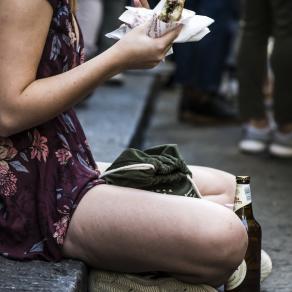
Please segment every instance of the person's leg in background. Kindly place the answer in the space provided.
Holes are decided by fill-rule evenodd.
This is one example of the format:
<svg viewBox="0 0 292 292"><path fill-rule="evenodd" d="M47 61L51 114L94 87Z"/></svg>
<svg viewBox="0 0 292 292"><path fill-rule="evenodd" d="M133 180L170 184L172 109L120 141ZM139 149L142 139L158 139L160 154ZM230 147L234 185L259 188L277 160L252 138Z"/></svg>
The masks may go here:
<svg viewBox="0 0 292 292"><path fill-rule="evenodd" d="M99 52L101 53L110 48L115 42L115 40L105 37L106 34L118 28L122 24L119 19L120 15L124 12L125 6L129 3L125 0L103 0L104 6L104 16L99 41ZM118 74L107 81L108 84L121 85L124 83L124 78L123 74Z"/></svg>
<svg viewBox="0 0 292 292"><path fill-rule="evenodd" d="M101 26L103 17L103 0L78 0L77 4L77 18L81 28L83 36L84 42L85 55L85 59L88 60L96 56L98 53L97 41ZM78 104L77 107L84 107L88 103L86 98L83 102ZM90 93L88 99L91 95Z"/></svg>
<svg viewBox="0 0 292 292"><path fill-rule="evenodd" d="M78 6L77 15L83 34L85 45L85 50L86 58L89 59L97 54L97 40L101 25L103 16L103 5L102 0L78 0Z"/></svg>
<svg viewBox="0 0 292 292"><path fill-rule="evenodd" d="M250 0L246 0L244 7L243 28L243 32L238 59L238 75L240 86L239 99L239 103L242 120L248 122L255 119L254 124L258 121L259 124L263 123L266 127L266 117L264 103L263 85L267 74L267 51L268 39L271 34L271 29L272 19L270 7L267 0L260 0L256 1Z"/></svg>
<svg viewBox="0 0 292 292"><path fill-rule="evenodd" d="M274 93L274 108L275 118L278 125L278 129L274 136L273 142L270 147L271 154L281 157L292 157L292 84L291 80L292 60L292 2L289 0L270 0L274 19L274 28L273 32L275 39L274 51L272 57L272 68L275 76Z"/></svg>
<svg viewBox="0 0 292 292"><path fill-rule="evenodd" d="M239 107L242 120L244 124L244 133L239 145L241 151L249 153L259 153L265 150L271 136L271 132L266 114L264 103L264 94L263 87L267 74L267 50L268 40L271 34L272 28L272 17L271 8L268 0L260 0L256 1L250 0L246 0L244 6L243 27L243 31L238 60L239 97Z"/></svg>
<svg viewBox="0 0 292 292"><path fill-rule="evenodd" d="M281 157L292 157L292 127L291 110L292 102L290 93L292 89L290 75L290 71L292 66L291 59L292 33L292 18L291 14L292 2L279 0L280 1L260 0L258 1L246 0L244 20L243 36L239 55L238 74L240 87L239 102L242 117L244 122L246 122L245 131L242 139L239 144L240 150L249 153L258 153L263 152L268 149L269 143L272 138L272 131L265 111L264 100L263 86L267 73L267 50L268 38L273 34L275 37L275 45L272 62L275 78L274 98L275 108L274 106L276 121L280 129L274 134L273 141L269 149L272 154Z"/></svg>
<svg viewBox="0 0 292 292"><path fill-rule="evenodd" d="M118 28L121 24L120 20L119 19L120 15L124 12L126 4L127 4L126 0L104 0L104 15L103 22L101 30L100 47L100 52L102 52L106 50L112 46L113 45L115 41L111 39L105 37L106 34Z"/></svg>
<svg viewBox="0 0 292 292"><path fill-rule="evenodd" d="M201 121L215 121L234 119L234 113L225 102L218 98L218 93L226 58L229 52L232 33L231 34L230 24L233 20L233 5L231 0L217 0L209 1L205 0L186 2L186 7L197 12L199 14L206 15L215 19L215 23L211 27L211 33L198 43L194 44L193 43L180 45L176 45L177 77L177 81L183 85L183 92L179 110L179 116L181 120L198 122Z"/></svg>

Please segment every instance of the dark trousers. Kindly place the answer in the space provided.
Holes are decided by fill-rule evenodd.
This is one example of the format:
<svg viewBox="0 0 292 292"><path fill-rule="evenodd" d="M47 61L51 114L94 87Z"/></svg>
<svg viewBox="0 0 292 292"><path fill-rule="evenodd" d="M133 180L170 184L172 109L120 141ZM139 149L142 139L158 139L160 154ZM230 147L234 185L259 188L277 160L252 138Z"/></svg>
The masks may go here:
<svg viewBox="0 0 292 292"><path fill-rule="evenodd" d="M244 120L255 119L260 119L265 117L263 85L267 72L267 47L268 39L272 34L276 40L271 62L275 77L274 100L274 108L276 121L280 124L292 123L292 0L246 0L244 5L243 28L243 33L238 63L238 74L240 85L239 104L242 117Z"/></svg>
<svg viewBox="0 0 292 292"><path fill-rule="evenodd" d="M211 33L198 43L179 44L175 45L175 57L177 65L177 81L183 85L189 86L203 91L212 92L217 92L220 84L225 63L227 55L228 55L233 34L232 27L233 22L236 18L235 11L237 1L233 0L190 0L186 2L186 8L193 10L198 14L205 15L215 19L215 23L210 27Z"/></svg>
<svg viewBox="0 0 292 292"><path fill-rule="evenodd" d="M102 52L110 48L116 41L112 39L106 38L105 35L106 34L118 28L121 24L119 20L120 15L125 11L125 6L127 5L127 1L125 0L104 0L103 2L104 8L104 12L103 23L101 28L100 37L99 51Z"/></svg>

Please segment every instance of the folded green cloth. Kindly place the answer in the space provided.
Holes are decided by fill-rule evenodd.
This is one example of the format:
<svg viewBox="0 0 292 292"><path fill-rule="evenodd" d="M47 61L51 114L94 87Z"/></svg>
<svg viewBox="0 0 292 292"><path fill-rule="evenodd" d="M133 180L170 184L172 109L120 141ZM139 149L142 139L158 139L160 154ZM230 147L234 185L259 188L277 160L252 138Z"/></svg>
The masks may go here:
<svg viewBox="0 0 292 292"><path fill-rule="evenodd" d="M107 184L140 189L166 194L190 197L201 197L196 187L191 178L192 174L180 154L176 145L168 144L170 145L162 145L143 151L136 149L130 148L124 151L102 175Z"/></svg>

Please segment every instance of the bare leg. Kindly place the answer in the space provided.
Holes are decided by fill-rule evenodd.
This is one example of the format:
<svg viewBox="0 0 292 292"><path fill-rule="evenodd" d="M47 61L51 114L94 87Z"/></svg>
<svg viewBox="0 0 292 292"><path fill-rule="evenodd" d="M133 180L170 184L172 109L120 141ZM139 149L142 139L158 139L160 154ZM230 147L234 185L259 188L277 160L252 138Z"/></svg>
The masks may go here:
<svg viewBox="0 0 292 292"><path fill-rule="evenodd" d="M208 200L221 204L221 205L232 204L234 203L234 199L236 186L236 182L235 177L229 173L215 169L206 167L198 166L188 166L192 172L193 176L193 180L197 186L202 195ZM110 165L109 163L103 163L97 162L99 168L102 174Z"/></svg>
<svg viewBox="0 0 292 292"><path fill-rule="evenodd" d="M226 172L211 168L204 167L198 166L189 166L189 167L193 174L193 179L202 195L208 200L212 201L221 205L232 204L234 203L235 192L236 188L236 180L234 176Z"/></svg>
<svg viewBox="0 0 292 292"><path fill-rule="evenodd" d="M83 260L94 268L133 273L151 271L162 271L178 275L177 277L183 280L194 283L204 283L216 286L223 283L237 266L241 263L245 253L247 244L246 232L238 218L229 210L217 204L204 200L173 196L160 196L154 193L134 189L105 185L101 185L90 190L80 203L72 218L64 244L64 255L71 258L77 258Z"/></svg>

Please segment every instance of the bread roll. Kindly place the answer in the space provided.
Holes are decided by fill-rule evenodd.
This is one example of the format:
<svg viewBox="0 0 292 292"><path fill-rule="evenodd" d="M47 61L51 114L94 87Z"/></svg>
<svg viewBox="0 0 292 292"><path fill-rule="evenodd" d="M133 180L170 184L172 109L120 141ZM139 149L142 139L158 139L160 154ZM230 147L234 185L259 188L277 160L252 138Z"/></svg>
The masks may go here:
<svg viewBox="0 0 292 292"><path fill-rule="evenodd" d="M185 0L166 0L166 2L159 17L160 20L167 23L170 22L179 21L180 19L184 8Z"/></svg>

